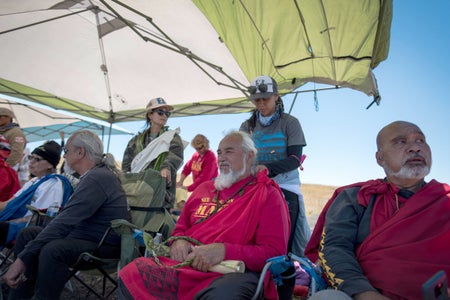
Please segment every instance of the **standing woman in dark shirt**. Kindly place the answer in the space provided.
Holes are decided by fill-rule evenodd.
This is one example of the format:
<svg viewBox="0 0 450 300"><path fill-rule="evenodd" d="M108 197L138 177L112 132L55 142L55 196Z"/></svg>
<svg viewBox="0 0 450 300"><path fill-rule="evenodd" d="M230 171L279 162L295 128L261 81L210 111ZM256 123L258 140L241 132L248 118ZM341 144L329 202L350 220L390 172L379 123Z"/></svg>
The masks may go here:
<svg viewBox="0 0 450 300"><path fill-rule="evenodd" d="M145 169L150 168L160 171L161 176L166 179L166 194L164 207L168 209L173 208L175 202L176 184L176 176L177 170L181 167L184 156L184 146L178 130L170 130L166 125L173 109L163 98L158 97L150 100L146 107L146 117L147 127L144 131L139 133L130 140L125 150L122 162L122 171L135 173ZM166 145L169 144L168 148L162 149L161 145Z"/></svg>
<svg viewBox="0 0 450 300"><path fill-rule="evenodd" d="M278 92L277 82L269 76L259 76L252 81L249 87L250 99L256 107L250 119L242 123L240 130L250 133L258 150L256 171L267 170L269 175L278 183L288 204L291 223L291 232L288 247L288 252L292 252L297 255L302 256L311 233L306 217L303 199L300 189L299 169L301 162L302 150L306 143L302 129L298 119L284 112L283 104Z"/></svg>

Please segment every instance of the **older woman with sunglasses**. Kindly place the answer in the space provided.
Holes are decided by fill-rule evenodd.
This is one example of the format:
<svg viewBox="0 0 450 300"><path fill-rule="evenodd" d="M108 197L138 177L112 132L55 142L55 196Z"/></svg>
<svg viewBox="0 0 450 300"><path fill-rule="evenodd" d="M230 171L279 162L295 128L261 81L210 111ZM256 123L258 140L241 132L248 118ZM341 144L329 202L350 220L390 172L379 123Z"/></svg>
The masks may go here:
<svg viewBox="0 0 450 300"><path fill-rule="evenodd" d="M12 198L5 202L0 203L0 245L4 245L15 239L18 232L24 227L31 217L32 213L25 208L27 204L31 205L38 209L46 209L50 206L56 203L58 206L62 206L68 199L72 192L72 188L68 180L63 176L55 174L57 165L59 162L61 154L61 146L57 143L53 141L49 141L33 150L31 155L29 155L29 168L30 172L34 177L24 184L22 188L14 194Z"/></svg>
<svg viewBox="0 0 450 300"><path fill-rule="evenodd" d="M291 223L291 232L288 247L288 252L292 252L299 256L303 256L304 249L310 237L311 233L306 217L303 199L300 189L299 167L301 167L302 157L302 150L306 143L304 135L299 120L293 116L285 112L281 98L278 93L278 86L276 81L268 76L259 76L252 81L249 89L250 99L256 107L250 119L241 124L240 130L250 133L258 150L256 172L267 169L269 177L273 178L279 185L288 204Z"/></svg>
<svg viewBox="0 0 450 300"><path fill-rule="evenodd" d="M167 187L164 207L169 209L173 207L175 201L176 185L176 172L182 166L184 148L182 140L179 134L179 130L170 130L166 123L171 114L173 107L167 104L163 98L155 98L150 100L146 108L146 129L132 138L128 144L125 150L122 162L122 170L125 172L131 172L136 173L149 168L159 170L162 177L166 178Z"/></svg>

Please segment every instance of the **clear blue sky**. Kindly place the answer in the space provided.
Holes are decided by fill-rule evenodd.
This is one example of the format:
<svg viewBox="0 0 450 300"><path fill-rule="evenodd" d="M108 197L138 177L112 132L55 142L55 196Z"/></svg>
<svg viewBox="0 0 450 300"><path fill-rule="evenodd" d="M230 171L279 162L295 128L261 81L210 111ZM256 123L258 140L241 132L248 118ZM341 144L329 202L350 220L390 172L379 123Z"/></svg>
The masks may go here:
<svg viewBox="0 0 450 300"><path fill-rule="evenodd" d="M365 109L372 99L364 94L350 89L323 91L318 93L319 110L315 110L313 93L302 93L297 100L291 113L301 121L308 145L304 149L307 158L304 164L304 170L300 174L302 182L338 186L367 179L384 177L383 170L375 162L375 136L382 127L395 120L406 120L417 124L422 128L432 149L433 157L433 166L427 180L434 178L443 182L450 183L450 99L449 95L450 83L450 4L450 0L436 0L432 1L394 1L394 9L389 57L374 70L382 98L380 105ZM197 132L206 135L210 140L211 148L215 151L224 133L231 129L238 129L241 123L248 118L250 114L246 114L173 118L169 119L168 124L171 128L180 127L182 138L190 142ZM119 161L130 136L112 136L109 150ZM119 123L118 125L133 132L141 131L145 122ZM185 150L185 162L189 159L194 151L190 145ZM290 98L284 97L285 107L289 108L292 102ZM310 84L302 89L314 87Z"/></svg>

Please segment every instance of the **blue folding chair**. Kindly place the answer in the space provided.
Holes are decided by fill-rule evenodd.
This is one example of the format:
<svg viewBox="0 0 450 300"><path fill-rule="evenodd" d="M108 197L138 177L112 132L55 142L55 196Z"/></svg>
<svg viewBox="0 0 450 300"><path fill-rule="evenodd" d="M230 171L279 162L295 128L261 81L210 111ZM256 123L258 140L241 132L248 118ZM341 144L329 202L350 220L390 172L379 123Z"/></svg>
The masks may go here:
<svg viewBox="0 0 450 300"><path fill-rule="evenodd" d="M322 270L311 262L307 257L300 257L290 253L289 254L275 257L268 259L261 273L255 294L252 300L261 299L262 297L264 279L266 275L267 271L269 271L277 287L282 286L284 281L296 276L295 271L290 274L285 273L290 269L295 270L294 261L297 261L300 265L308 274L310 278L310 282L308 294L308 297L317 292L328 287L328 285L322 275Z"/></svg>

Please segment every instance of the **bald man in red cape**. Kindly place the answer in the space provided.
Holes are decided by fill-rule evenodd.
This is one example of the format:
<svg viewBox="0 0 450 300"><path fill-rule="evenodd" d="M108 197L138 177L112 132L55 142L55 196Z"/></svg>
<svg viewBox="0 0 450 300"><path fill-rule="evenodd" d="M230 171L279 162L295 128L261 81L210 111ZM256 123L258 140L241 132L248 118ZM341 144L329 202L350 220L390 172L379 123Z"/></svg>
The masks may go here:
<svg viewBox="0 0 450 300"><path fill-rule="evenodd" d="M378 135L376 157L378 164L385 169L386 178L353 184L338 189L326 205L321 214L305 253L313 261L319 260L331 285L347 295L329 295L330 291L316 294L312 299L324 299L320 297L367 299L422 299L421 285L441 269L450 275L450 186L433 180L426 184L424 177L429 173L431 165L431 151L420 128L410 122L398 121L385 126Z"/></svg>
<svg viewBox="0 0 450 300"><path fill-rule="evenodd" d="M255 292L258 279L267 259L272 257L286 254L290 226L288 209L278 185L263 172L252 175L251 169L256 153L256 149L249 135L243 132L232 132L223 138L218 147L218 160L221 174L216 180L203 183L190 196L171 236L187 236L200 241L203 245L195 246L185 240L176 240L171 246L171 258L159 257L162 265L158 265L152 258L140 258L135 260L120 271L120 287L119 298L124 299L250 299ZM208 271L210 267L224 260L242 260L245 264L246 272L225 274ZM265 299L277 299L277 290L268 275L265 281L264 295ZM193 258L191 266L180 268L170 268L176 264Z"/></svg>

